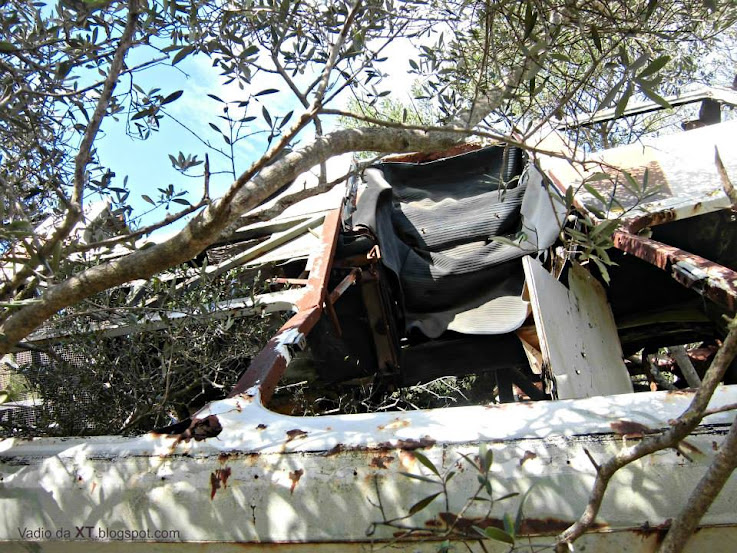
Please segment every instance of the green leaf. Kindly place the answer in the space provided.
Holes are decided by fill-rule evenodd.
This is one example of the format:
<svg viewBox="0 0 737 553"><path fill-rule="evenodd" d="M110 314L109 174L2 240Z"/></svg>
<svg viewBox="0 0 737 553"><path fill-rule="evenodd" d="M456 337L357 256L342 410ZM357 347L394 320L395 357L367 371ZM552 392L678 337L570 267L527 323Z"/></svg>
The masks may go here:
<svg viewBox="0 0 737 553"><path fill-rule="evenodd" d="M9 394L7 391L3 390L1 391L0 392L0 404L6 403L7 402L9 398Z"/></svg>
<svg viewBox="0 0 737 553"><path fill-rule="evenodd" d="M409 515L413 515L427 507L430 503L442 493L440 492L433 494L424 498L416 503L410 507L409 511Z"/></svg>
<svg viewBox="0 0 737 553"><path fill-rule="evenodd" d="M131 121L141 119L150 115L151 114L151 110L147 108L137 113L131 117Z"/></svg>
<svg viewBox="0 0 737 553"><path fill-rule="evenodd" d="M441 476L438 470L432 462L423 454L416 450L414 453L415 458L423 465L436 475Z"/></svg>
<svg viewBox="0 0 737 553"><path fill-rule="evenodd" d="M419 70L419 66L418 65L413 59L409 59L409 63L412 69L417 70Z"/></svg>
<svg viewBox="0 0 737 553"><path fill-rule="evenodd" d="M477 479L479 483L485 490L489 496L490 498L492 495L492 487L489 478L478 474Z"/></svg>
<svg viewBox="0 0 737 553"><path fill-rule="evenodd" d="M621 117L626 109L627 105L632 94L632 87L629 83L626 88L624 93L617 103L615 110L615 117L617 118Z"/></svg>
<svg viewBox="0 0 737 553"><path fill-rule="evenodd" d="M592 256L590 259L596 264L599 269L600 273L606 284L610 284L610 276L608 270L603 262L598 258L596 256Z"/></svg>
<svg viewBox="0 0 737 553"><path fill-rule="evenodd" d="M657 93L651 88L643 82L638 81L639 88L648 98L656 103L662 107L668 109L672 107L670 103L664 98Z"/></svg>
<svg viewBox="0 0 737 553"><path fill-rule="evenodd" d="M262 108L262 114L267 124L271 127L272 125L272 119L266 107L264 105Z"/></svg>
<svg viewBox="0 0 737 553"><path fill-rule="evenodd" d="M191 206L191 203L185 199L179 198L176 198L172 199L172 201L173 202L180 204L180 205Z"/></svg>
<svg viewBox="0 0 737 553"><path fill-rule="evenodd" d="M596 225L593 229L590 234L591 238L596 238L597 236L601 236L610 237L618 227L621 222L617 219L611 219Z"/></svg>
<svg viewBox="0 0 737 553"><path fill-rule="evenodd" d="M607 173L603 172L597 172L585 178L586 183L587 182L595 182L605 180L611 180L611 176Z"/></svg>
<svg viewBox="0 0 737 553"><path fill-rule="evenodd" d="M530 2L526 3L525 22L525 29L523 39L523 41L529 38L533 31L538 17L537 12L533 8Z"/></svg>
<svg viewBox="0 0 737 553"><path fill-rule="evenodd" d="M522 498L518 507L514 525L514 536L519 534L523 518L524 518L524 506L528 497L535 486L535 483L527 489Z"/></svg>
<svg viewBox="0 0 737 553"><path fill-rule="evenodd" d="M489 449L487 444L485 442L481 442L479 446L479 451L480 467L483 473L487 475L490 470L493 462L493 450Z"/></svg>
<svg viewBox="0 0 737 553"><path fill-rule="evenodd" d="M177 52L172 61L172 65L175 65L181 61L189 55L194 51L195 47L191 45L186 46Z"/></svg>
<svg viewBox="0 0 737 553"><path fill-rule="evenodd" d="M623 183L625 187L634 194L639 196L640 192L640 184L633 176L630 172L626 171L622 171L622 175L623 174L627 182Z"/></svg>
<svg viewBox="0 0 737 553"><path fill-rule="evenodd" d="M649 57L648 54L641 54L628 68L631 72L635 72L641 68L647 61Z"/></svg>
<svg viewBox="0 0 737 553"><path fill-rule="evenodd" d="M558 61L560 61L566 63L571 62L571 58L568 56L564 54L558 53L552 53L551 52L550 57Z"/></svg>
<svg viewBox="0 0 737 553"><path fill-rule="evenodd" d="M254 96L258 97L259 96L267 95L279 92L279 89L270 88L269 89L265 89L255 94Z"/></svg>
<svg viewBox="0 0 737 553"><path fill-rule="evenodd" d="M429 483L435 484L439 483L437 481L425 476L413 474L411 473L402 472L398 473L406 477Z"/></svg>
<svg viewBox="0 0 737 553"><path fill-rule="evenodd" d="M579 241L583 242L587 242L588 240L587 236L583 233L575 229L571 228L566 228L565 233L570 235L573 238Z"/></svg>
<svg viewBox="0 0 737 553"><path fill-rule="evenodd" d="M155 202L147 195L144 194L141 196L143 200L153 205L155 205Z"/></svg>
<svg viewBox="0 0 737 553"><path fill-rule="evenodd" d="M600 192L590 184L587 182L585 182L584 185L585 190L593 196L604 206L606 206L608 202Z"/></svg>
<svg viewBox="0 0 737 553"><path fill-rule="evenodd" d="M468 463L478 471L480 471L480 470L479 466L466 454L460 453L458 454L465 459Z"/></svg>
<svg viewBox="0 0 737 553"><path fill-rule="evenodd" d="M209 94L208 92L207 96L221 103L226 103L221 98L213 94Z"/></svg>
<svg viewBox="0 0 737 553"><path fill-rule="evenodd" d="M218 126L211 122L209 123L208 123L211 128L217 132L221 134L222 134L221 130L217 127Z"/></svg>
<svg viewBox="0 0 737 553"><path fill-rule="evenodd" d="M591 38L597 50L601 53L603 52L603 48L600 35L596 26L592 25L590 29Z"/></svg>
<svg viewBox="0 0 737 553"><path fill-rule="evenodd" d="M16 50L17 49L12 43L5 41L0 41L0 52L12 52Z"/></svg>
<svg viewBox="0 0 737 553"><path fill-rule="evenodd" d="M515 540L511 535L504 531L498 528L490 526L483 530L484 535L488 538L495 541L506 543L511 545L515 545Z"/></svg>
<svg viewBox="0 0 737 553"><path fill-rule="evenodd" d="M584 203L584 208L589 212L596 216L599 219L605 219L607 218L606 214L602 211L600 207L591 203Z"/></svg>
<svg viewBox="0 0 737 553"><path fill-rule="evenodd" d="M521 247L519 243L502 236L492 236L489 240L496 242L509 246L511 246L519 248Z"/></svg>
<svg viewBox="0 0 737 553"><path fill-rule="evenodd" d="M566 190L565 200L565 204L568 209L570 209L573 205L574 196L575 192L573 187L569 186Z"/></svg>
<svg viewBox="0 0 737 553"><path fill-rule="evenodd" d="M519 492L512 492L495 499L497 502L512 498L520 495Z"/></svg>
<svg viewBox="0 0 737 553"><path fill-rule="evenodd" d="M293 111L291 111L285 115L283 119L280 123L279 125L279 129L282 129L288 122L291 118L293 114Z"/></svg>
<svg viewBox="0 0 737 553"><path fill-rule="evenodd" d="M161 101L160 105L164 105L173 102L182 96L183 92L184 91L180 90L170 94Z"/></svg>
<svg viewBox="0 0 737 553"><path fill-rule="evenodd" d="M650 63L637 77L639 79L655 74L659 71L670 61L671 57L667 55L664 55L657 58Z"/></svg>
<svg viewBox="0 0 737 553"><path fill-rule="evenodd" d="M504 529L509 535L514 537L516 534L514 527L514 522L511 516L508 512L505 512L503 519L504 525Z"/></svg>

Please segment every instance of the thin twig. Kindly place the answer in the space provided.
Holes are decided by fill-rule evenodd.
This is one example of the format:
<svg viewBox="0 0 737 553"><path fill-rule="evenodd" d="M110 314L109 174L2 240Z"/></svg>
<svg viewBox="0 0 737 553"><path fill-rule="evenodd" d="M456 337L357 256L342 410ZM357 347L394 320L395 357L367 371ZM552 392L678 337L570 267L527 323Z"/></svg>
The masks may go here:
<svg viewBox="0 0 737 553"><path fill-rule="evenodd" d="M135 239L142 236L150 233L158 229L166 226L200 209L209 203L209 198L203 198L200 202L192 205L174 214L170 214L160 221L146 226L124 235L115 237L100 241L76 246L69 249L70 253L78 253L101 248L108 248L117 244Z"/></svg>

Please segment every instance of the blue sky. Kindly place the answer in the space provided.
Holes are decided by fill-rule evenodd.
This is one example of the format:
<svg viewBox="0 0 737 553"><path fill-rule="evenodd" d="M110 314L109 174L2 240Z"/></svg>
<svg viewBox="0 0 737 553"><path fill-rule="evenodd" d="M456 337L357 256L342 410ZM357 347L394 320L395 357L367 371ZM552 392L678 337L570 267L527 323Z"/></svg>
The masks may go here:
<svg viewBox="0 0 737 553"><path fill-rule="evenodd" d="M104 122L101 135L96 144L102 163L116 174L111 186L120 186L127 175L130 192L128 201L137 217L153 208L141 197L145 194L157 201L160 194L157 189L173 184L176 189L188 192L186 198L193 203L199 200L203 191L202 165L191 170L198 178L185 177L172 167L169 154L176 156L180 153L196 155L201 161L208 152L211 166L210 196L215 199L225 191L232 181L232 174L220 173L231 169L230 161L220 154L209 149L194 136L168 117L161 121L160 129L145 140L133 139L125 134L125 117L121 115L118 122L109 118ZM185 124L200 137L221 148L227 148L225 141L208 125L213 122L223 129L222 105L206 95L213 94L226 101L238 101L265 89L274 88L281 92L254 98L247 113L258 118L249 124L255 130L265 128L261 107L266 106L272 117L283 116L292 110L298 115L302 107L278 76L267 74L256 75L249 89L242 89L236 84L223 85L223 79L205 55L189 56L174 67L158 66L135 74L135 83L145 90L160 88L163 96L179 90L185 91L178 100L166 106L167 111ZM392 91L392 97L400 99L408 95L411 82L405 73L409 66L407 53L412 47L399 42L386 48L390 61L383 70L392 75L380 87ZM241 173L267 149L265 135L259 135L236 144L236 174ZM162 207L140 218L139 224L150 224L164 217L167 213ZM127 63L132 66L145 60L146 52L132 52ZM130 86L130 77L123 77L115 93L125 92ZM336 117L323 120L323 128L328 131L337 125ZM349 96L343 93L331 106L342 107ZM313 136L312 127L308 127L299 138L308 140ZM167 227L168 231L183 227L184 220ZM297 76L300 81L311 81L316 75ZM172 204L171 211L176 212L184 206Z"/></svg>
<svg viewBox="0 0 737 553"><path fill-rule="evenodd" d="M219 153L209 150L189 132L167 117L162 120L159 130L145 140L135 139L126 135L125 117L121 116L117 122L109 118L105 121L97 147L101 162L116 174L113 185L121 185L124 177L128 176L128 186L131 191L128 201L134 209L134 217L149 210L153 207L141 198L144 193L157 201L160 194L157 189L173 184L175 189L188 191L186 198L193 203L200 199L203 188L203 179L186 177L173 168L168 154L177 156L180 151L186 155L193 154L203 161L205 153L209 153L212 175L210 183L211 196L216 197L222 194L232 180L231 174L217 174L230 168L230 162ZM185 91L177 101L167 106L167 111L186 124L201 137L220 147L226 147L225 142L208 125L209 121L218 122L217 117L221 112L220 104L205 95L209 93L222 96L224 91L218 73L196 58L184 60L177 68L160 67L136 75L136 82L145 90L160 87L164 96L178 90ZM263 141L254 140L248 145L242 143L237 146L237 171L243 171L264 149ZM151 223L167 214L163 207L142 218L142 224ZM203 169L202 165L192 169L189 173L201 175ZM119 90L129 86L129 79L122 79ZM184 206L172 204L171 210L176 211Z"/></svg>

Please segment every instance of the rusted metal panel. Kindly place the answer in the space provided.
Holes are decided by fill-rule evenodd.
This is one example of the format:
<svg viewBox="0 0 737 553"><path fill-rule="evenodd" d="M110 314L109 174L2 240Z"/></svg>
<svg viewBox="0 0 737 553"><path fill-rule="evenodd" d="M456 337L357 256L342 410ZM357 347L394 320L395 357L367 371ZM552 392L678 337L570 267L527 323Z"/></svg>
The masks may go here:
<svg viewBox="0 0 737 553"><path fill-rule="evenodd" d="M313 252L311 270L301 296L295 306L298 312L287 322L252 361L248 369L236 384L230 395L232 397L254 386L260 386L263 399L267 402L285 371L292 355L291 350L302 350L305 346L305 337L319 320L327 295L327 287L334 253L340 228L341 209L335 209L325 216L320 248Z"/></svg>
<svg viewBox="0 0 737 553"><path fill-rule="evenodd" d="M619 249L646 261L670 273L673 278L688 288L692 289L727 309L732 314L737 310L737 272L699 256L659 242L643 236L636 235L623 231L616 231L613 236L614 245Z"/></svg>
<svg viewBox="0 0 737 553"><path fill-rule="evenodd" d="M306 346L305 337L318 321L322 310L316 307L311 307L296 314L284 324L274 337L270 339L260 353L254 357L245 373L240 378L228 396L232 397L253 386L260 386L265 402L269 399L288 365L295 351L301 351Z"/></svg>
<svg viewBox="0 0 737 553"><path fill-rule="evenodd" d="M112 437L0 441L0 541L4 550L32 546L18 531L41 529L52 530L38 545L68 551L126 544L126 549L154 550L145 540L75 537L75 529L130 531L176 531L175 536L154 541L223 549L225 542L284 549L309 543L313 550L341 545L347 550L370 549L374 540L383 545L394 539L394 529L378 526L372 536L365 535L372 523L381 522L380 500L387 518L406 515L410 506L434 491L431 485L402 476L402 472L431 476L413 453L419 450L441 470L455 470L448 507L439 499L407 520L407 524L431 529L460 509L478 487L476 474L461 455L476 456L479 441L488 442L495 455L492 476L495 496L532 489L525 503L525 532L538 536L535 543L544 543L578 516L584 507L595 471L588 455L600 461L628 444L615 430L626 420L660 430L684 410L694 395L690 392L657 392L585 399L442 409L404 413L381 413L357 416L289 417L265 410L256 387L243 394L214 403L195 415L200 421L215 418L221 430L215 437L149 434L133 438ZM617 552L623 543L632 551L650 551L662 524L677 513L726 434L733 415L719 412L687 440L698 452L690 462L673 450L665 450L625 467L613 482L596 523L599 532L581 542L599 544L597 550ZM737 482L732 479L702 521L706 527L725 526L706 543L736 536ZM498 524L506 510L515 514L520 498L496 503L490 514L476 501L463 518L481 526ZM719 387L711 403L712 408L737 402L737 386ZM54 534L61 528L72 531L65 544Z"/></svg>
<svg viewBox="0 0 737 553"><path fill-rule="evenodd" d="M312 264L304 295L297 303L297 309L301 310L313 307L322 308L327 294L327 287L341 223L341 209L335 209L326 214L320 246L311 253Z"/></svg>
<svg viewBox="0 0 737 553"><path fill-rule="evenodd" d="M399 357L397 332L394 320L388 311L387 306L382 297L382 283L380 279L381 272L377 270L369 270L364 273L361 284L361 293L368 317L376 355L378 369L380 374L389 374L396 370L399 364Z"/></svg>
<svg viewBox="0 0 737 553"><path fill-rule="evenodd" d="M565 399L628 393L633 391L631 380L623 361L616 325L603 288L582 266L574 265L569 272L569 290L549 274L538 261L528 256L522 260L544 361L554 380L554 397Z"/></svg>
<svg viewBox="0 0 737 553"><path fill-rule="evenodd" d="M335 303L340 297L348 288L356 283L359 279L361 274L361 270L353 268L349 273L335 288L331 291L328 299L330 303Z"/></svg>

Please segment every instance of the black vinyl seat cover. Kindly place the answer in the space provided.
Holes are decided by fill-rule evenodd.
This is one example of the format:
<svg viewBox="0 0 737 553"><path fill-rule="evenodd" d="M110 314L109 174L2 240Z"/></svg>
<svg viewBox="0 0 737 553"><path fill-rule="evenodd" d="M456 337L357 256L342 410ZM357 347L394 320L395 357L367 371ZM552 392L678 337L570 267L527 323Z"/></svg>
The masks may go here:
<svg viewBox="0 0 737 553"><path fill-rule="evenodd" d="M448 329L467 334L498 334L511 331L520 326L528 314L528 305L521 297L524 280L520 258L552 244L557 232L548 228L542 245L533 219L553 215L550 201L540 201L541 192L547 194L541 178L529 179L522 169L522 151L494 146L450 158L422 164L404 163L381 163L366 169L363 177L365 188L360 197L353 220L354 226L366 226L377 237L384 265L394 273L398 280L407 329L417 328L430 338L435 338ZM519 246L491 240L496 236L514 237L523 227L528 239ZM534 213L547 210L551 213L536 213L537 217L522 217L523 203L531 184L536 197L525 201Z"/></svg>

